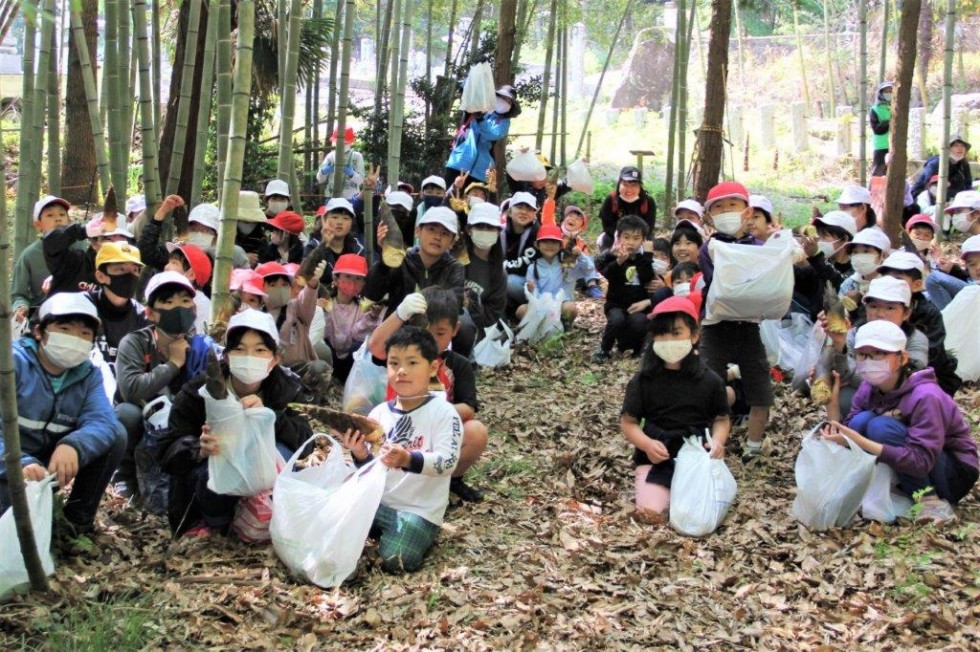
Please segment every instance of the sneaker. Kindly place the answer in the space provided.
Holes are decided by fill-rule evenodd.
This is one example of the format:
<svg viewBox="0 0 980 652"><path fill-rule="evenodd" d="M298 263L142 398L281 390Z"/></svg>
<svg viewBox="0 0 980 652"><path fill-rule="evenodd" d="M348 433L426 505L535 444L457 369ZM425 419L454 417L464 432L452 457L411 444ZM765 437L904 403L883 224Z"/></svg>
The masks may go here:
<svg viewBox="0 0 980 652"><path fill-rule="evenodd" d="M462 500L466 502L482 502L484 493L466 484L462 477L452 477L450 484L450 491L458 496Z"/></svg>
<svg viewBox="0 0 980 652"><path fill-rule="evenodd" d="M916 523L923 523L932 522L937 524L952 521L956 519L955 511L949 502L936 496L927 496L921 500L921 510L916 518Z"/></svg>
<svg viewBox="0 0 980 652"><path fill-rule="evenodd" d="M593 353L592 362L601 364L602 363L608 362L611 358L610 352L608 352L600 348Z"/></svg>
<svg viewBox="0 0 980 652"><path fill-rule="evenodd" d="M138 493L138 483L136 477L129 477L116 472L112 479L112 487L114 492L125 500L132 500Z"/></svg>
<svg viewBox="0 0 980 652"><path fill-rule="evenodd" d="M749 465L760 459L762 456L762 452L761 448L756 448L745 446L741 458L742 465Z"/></svg>
<svg viewBox="0 0 980 652"><path fill-rule="evenodd" d="M594 284L587 287L584 294L587 298L594 299L603 299L604 297L601 287Z"/></svg>

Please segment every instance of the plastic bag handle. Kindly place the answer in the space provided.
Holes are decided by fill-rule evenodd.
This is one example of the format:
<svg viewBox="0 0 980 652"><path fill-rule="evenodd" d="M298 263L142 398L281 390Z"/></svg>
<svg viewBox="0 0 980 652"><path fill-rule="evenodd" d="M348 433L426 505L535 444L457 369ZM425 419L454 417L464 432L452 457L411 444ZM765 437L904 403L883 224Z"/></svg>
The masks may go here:
<svg viewBox="0 0 980 652"><path fill-rule="evenodd" d="M314 442L320 437L324 437L330 440L332 447L339 446L339 444L331 435L323 433L314 433L311 437L306 440L293 454L287 462L280 473L280 475L291 472L294 465L298 460L300 455L306 448L310 444Z"/></svg>

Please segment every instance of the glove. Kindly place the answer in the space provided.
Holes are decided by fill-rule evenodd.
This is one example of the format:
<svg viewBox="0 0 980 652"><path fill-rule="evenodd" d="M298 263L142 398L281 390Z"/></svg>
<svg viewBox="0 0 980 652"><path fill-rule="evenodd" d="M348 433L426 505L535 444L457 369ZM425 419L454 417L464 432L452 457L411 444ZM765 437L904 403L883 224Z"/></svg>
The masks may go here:
<svg viewBox="0 0 980 652"><path fill-rule="evenodd" d="M311 279L319 282L323 275L326 269L327 263L325 260L319 263L315 268L312 275Z"/></svg>
<svg viewBox="0 0 980 652"><path fill-rule="evenodd" d="M406 296L399 305L396 310L396 316L404 322L410 321L411 317L417 314L424 314L427 307L425 298L422 294L416 292Z"/></svg>
<svg viewBox="0 0 980 652"><path fill-rule="evenodd" d="M345 166L344 171L345 175L349 178L353 177L354 173L354 171L353 167L348 165L349 166Z"/></svg>
<svg viewBox="0 0 980 652"><path fill-rule="evenodd" d="M333 173L334 167L331 163L325 163L321 168L320 172L324 175L329 175Z"/></svg>

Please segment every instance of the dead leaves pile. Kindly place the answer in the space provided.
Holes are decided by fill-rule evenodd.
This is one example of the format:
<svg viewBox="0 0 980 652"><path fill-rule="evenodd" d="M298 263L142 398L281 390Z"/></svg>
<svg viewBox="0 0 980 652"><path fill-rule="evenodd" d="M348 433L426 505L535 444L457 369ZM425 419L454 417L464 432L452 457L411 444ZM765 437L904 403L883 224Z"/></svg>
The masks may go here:
<svg viewBox="0 0 980 652"><path fill-rule="evenodd" d="M793 466L801 435L820 418L782 388L767 436L765 464L743 469L736 454L745 429L736 429L726 458L739 483L738 499L721 531L705 539L690 539L634 518L630 451L617 427L624 386L639 362L621 358L599 368L588 361L602 325L600 304L589 303L574 330L544 354L519 349L510 368L480 372L481 417L491 430L489 452L471 473L471 481L488 492L483 504L452 504L436 547L420 572L395 578L379 571L375 542L369 542L358 574L340 590L326 591L292 580L269 547L248 546L229 539L171 541L163 522L143 516L114 499L100 511L101 530L90 548L60 558L53 592L0 606L0 638L23 646L43 643L46 625L87 604L141 596L149 615L141 643L151 647L206 646L245 648L456 648L479 649L529 648L582 649L652 646L826 649L837 648L977 648L980 642L975 624L980 616L980 538L974 525L980 513L976 491L959 506L959 522L942 529L910 525L884 526L859 521L848 529L811 534L788 515L795 490ZM974 428L980 418L977 389L959 395Z"/></svg>

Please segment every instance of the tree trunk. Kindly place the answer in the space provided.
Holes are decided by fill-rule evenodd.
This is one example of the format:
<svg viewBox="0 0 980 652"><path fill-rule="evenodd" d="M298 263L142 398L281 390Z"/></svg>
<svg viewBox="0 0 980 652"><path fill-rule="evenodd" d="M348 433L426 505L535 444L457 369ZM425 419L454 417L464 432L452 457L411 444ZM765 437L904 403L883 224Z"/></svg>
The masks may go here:
<svg viewBox="0 0 980 652"><path fill-rule="evenodd" d="M697 172L695 180L695 197L703 203L710 188L717 184L720 178L723 149L723 122L725 110L728 61L728 49L731 27L731 0L712 0L711 36L709 46L703 121L697 133L698 145Z"/></svg>
<svg viewBox="0 0 980 652"><path fill-rule="evenodd" d="M469 57L471 61L476 60L479 50L481 26L484 7L484 0L478 0L471 25L470 34L470 48Z"/></svg>
<svg viewBox="0 0 980 652"><path fill-rule="evenodd" d="M447 46L443 76L448 78L451 72L452 52L456 25L458 14L458 8L459 0L452 0L449 25L447 39Z"/></svg>
<svg viewBox="0 0 980 652"><path fill-rule="evenodd" d="M296 92L296 82L298 67L300 40L300 34L302 27L302 0L291 0L289 7L288 36L286 44L285 73L281 88L279 148L277 178L289 181L292 196L291 201L295 210L302 212L302 208L299 189L294 182L293 171L295 166L293 150L293 127L295 116Z"/></svg>
<svg viewBox="0 0 980 652"><path fill-rule="evenodd" d="M92 83L92 97L87 97L82 63L78 46L79 35L83 33L87 49L84 59L89 60L88 52L96 51L98 34L97 26L98 10L98 0L82 0L78 4L82 31L70 30L69 36L65 107L65 146L61 169L62 197L75 205L86 205L96 200L97 152L93 130L95 126L101 131L101 124L91 122L88 102L95 101L94 107L98 118L97 93L94 83L96 77L89 61ZM103 181L103 190L107 188L108 178ZM75 21L73 9L71 20L73 26ZM104 138L101 147L104 160Z"/></svg>
<svg viewBox="0 0 980 652"><path fill-rule="evenodd" d="M515 24L515 33L513 37L513 45L510 58L510 66L511 70L516 70L520 60L520 51L527 32L530 21L528 19L529 11L532 16L537 4L538 0L519 0L516 13ZM505 6L510 0L504 0L501 9L501 23L505 20L504 16Z"/></svg>
<svg viewBox="0 0 980 652"><path fill-rule="evenodd" d="M340 85L338 107L337 130L339 136L336 142L335 166L332 196L337 197L341 196L343 187L343 174L345 149L346 145L344 136L345 132L349 103L349 85L351 61L353 54L353 32L355 8L354 0L346 0L347 4L344 10L343 51L341 62Z"/></svg>
<svg viewBox="0 0 980 652"><path fill-rule="evenodd" d="M899 31L898 69L896 83L896 93L893 105L890 127L890 137L889 152L892 160L888 167L885 203L884 230L889 235L893 247L897 248L901 246L902 215L904 206L907 159L908 114L915 66L917 33L921 4L921 0L905 0L901 17Z"/></svg>
<svg viewBox="0 0 980 652"><path fill-rule="evenodd" d="M921 8L918 30L918 59L917 74L918 89L922 106L928 111L930 107L927 87L928 71L932 55L933 15L930 0L923 0Z"/></svg>
<svg viewBox="0 0 980 652"><path fill-rule="evenodd" d="M858 73L859 89L858 93L859 99L859 158L858 162L860 185L865 187L867 183L867 131L864 125L867 118L868 108L868 63L867 40L867 3L862 1L858 3L859 9L859 66Z"/></svg>
<svg viewBox="0 0 980 652"><path fill-rule="evenodd" d="M155 214L157 205L160 199L160 190L155 125L153 121L155 100L152 89L151 50L147 33L147 6L145 0L135 0L132 9L133 14L134 34L136 41L136 57L139 69L139 109L141 126L144 194L146 203L146 215L151 216Z"/></svg>
<svg viewBox="0 0 980 652"><path fill-rule="evenodd" d="M535 150L540 151L542 146L550 87L550 75L553 54L557 15L557 0L551 0L549 26L546 39L546 52L539 109L538 121L535 144Z"/></svg>
<svg viewBox="0 0 980 652"><path fill-rule="evenodd" d="M400 39L399 63L397 67L397 82L393 91L392 114L389 123L389 154L387 176L390 188L396 189L400 174L401 150L405 108L405 95L408 73L408 55L410 47L409 37L411 33L412 19L412 9L415 3L410 0L405 0L402 9L402 31Z"/></svg>
<svg viewBox="0 0 980 652"><path fill-rule="evenodd" d="M949 143L951 127L951 104L955 32L957 0L947 0L944 21L944 59L942 105L942 125L943 129L942 146L940 154L939 180L935 214L943 217L948 198L947 189L949 158ZM937 239L943 233L944 228L937 231Z"/></svg>
<svg viewBox="0 0 980 652"><path fill-rule="evenodd" d="M182 32L184 39L183 59L179 68L175 65L174 70L181 70L179 74L173 75L179 79L179 95L176 102L170 102L167 114L167 122L170 123L172 108L176 107L176 118L174 122L174 131L171 142L169 163L167 167L165 195L170 195L178 192L180 183L186 145L188 140L191 111L192 95L200 95L193 90L200 87L195 85L198 42L201 36L202 0L190 0L188 20L186 26L186 33ZM196 144L196 137L190 141ZM193 166L193 154L190 161Z"/></svg>

